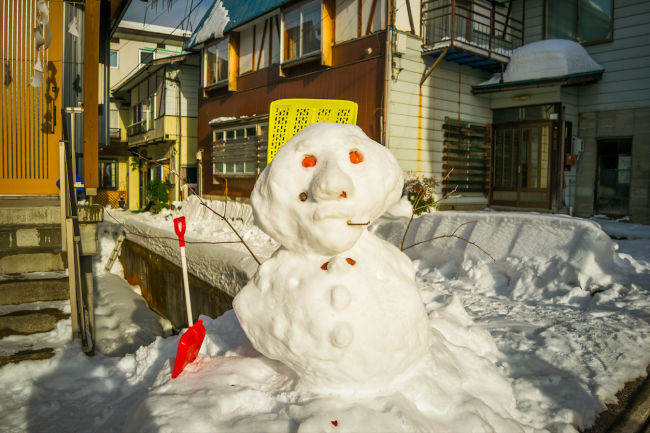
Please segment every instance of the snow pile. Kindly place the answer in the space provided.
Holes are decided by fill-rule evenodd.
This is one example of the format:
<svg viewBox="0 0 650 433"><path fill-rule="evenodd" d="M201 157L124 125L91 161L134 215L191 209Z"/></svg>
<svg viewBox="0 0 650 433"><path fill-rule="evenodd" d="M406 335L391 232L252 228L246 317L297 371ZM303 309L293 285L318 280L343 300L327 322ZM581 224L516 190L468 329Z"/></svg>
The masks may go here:
<svg viewBox="0 0 650 433"><path fill-rule="evenodd" d="M632 263L616 254L617 245L594 223L576 218L517 213L469 212L427 214L414 220L404 243L405 247L436 237L451 234L458 228L457 235L483 248L486 252L457 238L444 238L422 244L405 251L419 269L434 267L441 279L457 278L469 281L481 292L490 295L502 295L512 299L572 303L589 296L594 292L606 289L616 283L630 283L629 276L635 273ZM401 243L407 220L397 221L380 221L371 227L371 231L397 246ZM492 261L488 254L497 261Z"/></svg>
<svg viewBox="0 0 650 433"><path fill-rule="evenodd" d="M186 45L187 48L201 43L211 38L219 38L223 37L223 31L230 20L227 10L223 7L222 0L217 0L203 18L202 22L196 30Z"/></svg>
<svg viewBox="0 0 650 433"><path fill-rule="evenodd" d="M646 225L628 223L629 219L625 220L624 219L618 220L609 220L598 217L600 216L595 216L590 219L598 224L604 232L608 234L611 238L616 239L632 240L641 239L650 239L650 226Z"/></svg>
<svg viewBox="0 0 650 433"><path fill-rule="evenodd" d="M503 75L504 82L514 82L559 77L583 73L595 73L603 71L603 67L595 62L589 55L584 47L578 43L570 40L550 39L527 44L513 51L506 70ZM496 74L493 78L478 85L498 84L501 78L500 74Z"/></svg>
<svg viewBox="0 0 650 433"><path fill-rule="evenodd" d="M267 358L254 349L231 311L214 321L202 315L208 333L200 356L177 379L171 380L172 358L162 368L149 393L132 408L124 427L123 432L189 431L272 431L279 432L302 431L387 431L395 432L462 431L530 431L511 418L517 413L511 386L499 373L492 361L496 349L489 334L472 323L457 298L450 297L430 313L434 344L421 363L388 386L373 392L318 393L302 385L293 371L281 363ZM455 339L471 343L472 348L455 345L446 338L448 328L463 330Z"/></svg>
<svg viewBox="0 0 650 433"><path fill-rule="evenodd" d="M209 123L210 125L223 122L227 122L228 121L238 119L235 117L230 117L225 116L221 117L215 118L209 121Z"/></svg>
<svg viewBox="0 0 650 433"><path fill-rule="evenodd" d="M96 339L96 348L105 355L122 357L129 353L134 353L139 347L149 345L160 336L167 338L172 334L172 326L170 322L150 309L144 299L134 289L140 290L133 287L117 275L111 274L105 274L94 278L95 291L94 304Z"/></svg>

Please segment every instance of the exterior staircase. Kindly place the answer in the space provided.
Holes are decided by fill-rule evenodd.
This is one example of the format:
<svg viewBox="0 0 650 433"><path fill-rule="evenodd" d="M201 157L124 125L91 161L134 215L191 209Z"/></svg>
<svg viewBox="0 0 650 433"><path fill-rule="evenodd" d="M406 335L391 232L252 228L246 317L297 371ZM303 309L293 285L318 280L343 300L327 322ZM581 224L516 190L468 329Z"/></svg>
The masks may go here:
<svg viewBox="0 0 650 433"><path fill-rule="evenodd" d="M59 198L38 198L10 199L3 197L0 201L0 367L12 363L28 360L46 359L55 355L52 347L34 347L27 338L25 343L20 345L21 350L15 350L16 345L7 343L5 339L13 335L26 336L55 330L58 321L70 319L70 309L64 310L62 301L70 300L70 287L67 273L68 263L68 253L62 250L61 213ZM97 254L97 224L103 220L103 208L96 206L78 206L82 256L80 261L82 286L86 286L87 299L92 313L92 255Z"/></svg>

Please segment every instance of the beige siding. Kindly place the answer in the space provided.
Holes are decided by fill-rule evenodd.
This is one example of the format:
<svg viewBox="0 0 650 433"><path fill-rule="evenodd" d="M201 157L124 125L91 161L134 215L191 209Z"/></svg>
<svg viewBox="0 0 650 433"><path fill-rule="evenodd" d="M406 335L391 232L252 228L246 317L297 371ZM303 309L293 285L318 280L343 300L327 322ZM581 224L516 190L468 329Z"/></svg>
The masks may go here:
<svg viewBox="0 0 650 433"><path fill-rule="evenodd" d="M198 117L198 90L200 81L199 74L199 68L185 65L178 70L174 71L167 68L166 76L170 78L180 80L181 84L180 104L182 117ZM165 113L168 117L177 115L178 109L178 84L170 80L166 80L166 86Z"/></svg>
<svg viewBox="0 0 650 433"><path fill-rule="evenodd" d="M579 104L580 112L611 110L650 106L650 51L648 47L650 43L650 2L635 0L615 0L613 42L591 46L586 48L594 60L604 67L605 72L601 81L597 84L586 86L579 90Z"/></svg>
<svg viewBox="0 0 650 433"><path fill-rule="evenodd" d="M426 56L423 63L421 55L421 38L407 36L407 55L394 58L396 66L396 78L390 81L387 146L397 158L403 171L415 171L421 175L442 177L443 139L442 126L446 117L484 124L492 121L491 101L489 97L472 96L471 87L489 78L489 74L453 63L442 61L420 89L419 83L426 69L433 64L434 60ZM456 203L485 202L484 197L463 197L452 201Z"/></svg>

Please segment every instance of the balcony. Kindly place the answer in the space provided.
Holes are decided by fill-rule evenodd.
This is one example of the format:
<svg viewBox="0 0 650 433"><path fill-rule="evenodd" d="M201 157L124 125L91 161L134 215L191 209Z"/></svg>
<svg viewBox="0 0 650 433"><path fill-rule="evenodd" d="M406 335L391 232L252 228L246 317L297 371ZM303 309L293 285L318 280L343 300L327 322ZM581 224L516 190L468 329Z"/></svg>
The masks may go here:
<svg viewBox="0 0 650 433"><path fill-rule="evenodd" d="M148 129L148 124L147 119L145 119L141 121L128 126L127 129L127 136L130 137L147 131Z"/></svg>
<svg viewBox="0 0 650 433"><path fill-rule="evenodd" d="M524 26L523 21L511 17L512 1L506 9L504 4L496 1L450 0L430 0L422 3L422 22L425 30L424 35L423 54L435 57L444 56L444 60L491 72L500 72L503 65L507 63L513 51L523 45Z"/></svg>
<svg viewBox="0 0 650 433"><path fill-rule="evenodd" d="M109 135L109 136L112 141L113 139L120 140L121 138L121 129L119 128L110 128Z"/></svg>

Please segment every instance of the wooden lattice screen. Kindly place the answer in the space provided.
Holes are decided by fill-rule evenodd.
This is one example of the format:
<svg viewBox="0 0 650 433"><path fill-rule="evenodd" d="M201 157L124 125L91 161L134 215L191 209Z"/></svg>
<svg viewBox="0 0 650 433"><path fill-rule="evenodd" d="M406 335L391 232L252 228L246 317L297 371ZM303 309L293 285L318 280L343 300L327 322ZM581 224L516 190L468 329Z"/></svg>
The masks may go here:
<svg viewBox="0 0 650 433"><path fill-rule="evenodd" d="M444 134L443 177L450 175L443 184L443 193L447 194L457 188L457 193L483 193L486 197L489 193L490 183L491 149L491 124L484 125L465 122L446 117L443 127Z"/></svg>

